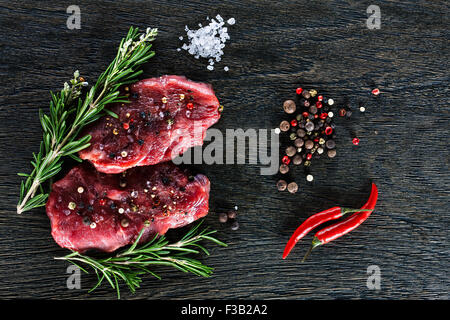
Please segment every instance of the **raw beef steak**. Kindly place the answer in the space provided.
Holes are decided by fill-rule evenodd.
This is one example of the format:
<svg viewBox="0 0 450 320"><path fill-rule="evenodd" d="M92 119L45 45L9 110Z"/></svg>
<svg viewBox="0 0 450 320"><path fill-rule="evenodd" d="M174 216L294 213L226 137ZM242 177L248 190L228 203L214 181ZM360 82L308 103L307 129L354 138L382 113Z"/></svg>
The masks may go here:
<svg viewBox="0 0 450 320"><path fill-rule="evenodd" d="M143 80L123 89L125 94L129 95L130 103L116 104L107 107L118 115L118 119L108 116L103 117L87 129L84 133L92 135L91 146L80 152L80 157L93 163L97 170L106 173L119 173L132 167L150 165L170 160L183 153L190 147L202 145L207 129L218 121L220 117L220 106L211 86L207 84L193 82L181 76L161 76L163 77Z"/></svg>
<svg viewBox="0 0 450 320"><path fill-rule="evenodd" d="M169 161L158 165L134 168L117 175L100 173L87 163L82 164L74 168L62 179L54 183L46 207L47 213L51 222L52 236L60 246L81 252L91 249L95 249L110 252L135 241L140 231L144 228L144 232L140 242L150 241L157 233L161 235L166 233L168 229L184 226L203 216L207 215L210 183L207 177L203 175L189 176L187 172L181 169Z"/></svg>

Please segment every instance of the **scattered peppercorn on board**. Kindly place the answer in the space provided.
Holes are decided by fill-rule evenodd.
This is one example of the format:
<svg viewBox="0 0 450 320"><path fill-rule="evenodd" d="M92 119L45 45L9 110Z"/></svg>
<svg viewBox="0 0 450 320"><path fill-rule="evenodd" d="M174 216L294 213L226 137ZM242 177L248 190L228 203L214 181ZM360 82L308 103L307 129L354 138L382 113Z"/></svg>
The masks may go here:
<svg viewBox="0 0 450 320"><path fill-rule="evenodd" d="M67 254L51 238L49 221L44 208L16 215L17 189L21 179L15 174L28 168L32 151L36 152L41 139L38 109L48 106L49 90L56 91L76 69L82 70L87 82L94 81L113 57L117 43L130 26L157 27L160 32L154 44L156 55L143 67L146 78L170 74L183 75L195 81L211 83L224 109L221 120L213 128L225 134L227 129L275 129L287 118L282 103L296 96L295 88L312 89L334 101L333 122L336 126L335 155L312 162L310 179L301 171L289 170L297 184L290 187L295 193L277 191L284 148L279 150L279 163L273 175L261 175L261 162L241 164L188 165L211 179L210 212L204 224L218 230L217 237L228 244L227 248L211 247L211 256L201 259L215 270L211 278L201 278L164 267L157 268L164 281L146 277L135 294L122 290L122 298L175 299L306 299L408 298L423 299L448 298L449 279L448 234L450 215L449 194L448 91L447 17L443 13L449 10L444 2L412 1L407 2L377 1L381 11L381 29L369 29L366 24L368 3L285 1L200 2L196 1L80 1L81 29L68 29L66 4L49 1L5 1L0 12L1 43L6 50L2 58L0 95L3 99L0 115L0 264L0 298L115 299L115 292L105 284L91 294L87 292L96 282L95 274L81 274L81 289L67 289L68 263L52 259ZM335 206L360 208L369 195L372 181L379 187L379 197L375 211L358 229L314 251L305 263L300 262L312 238L307 235L285 261L281 259L286 242L299 225L314 213ZM222 59L207 70L208 60L197 59L180 48L187 24L191 30L218 14L227 20L233 18ZM381 269L381 290L373 290L367 287L368 267L376 265ZM183 235L184 229L168 232L168 239ZM340 114L350 110L352 118Z"/></svg>

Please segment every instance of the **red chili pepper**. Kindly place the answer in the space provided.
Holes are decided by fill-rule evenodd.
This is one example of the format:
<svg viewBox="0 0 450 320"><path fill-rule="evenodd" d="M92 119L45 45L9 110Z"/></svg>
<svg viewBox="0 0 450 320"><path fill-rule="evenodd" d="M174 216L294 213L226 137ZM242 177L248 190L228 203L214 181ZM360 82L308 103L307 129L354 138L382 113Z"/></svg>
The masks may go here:
<svg viewBox="0 0 450 320"><path fill-rule="evenodd" d="M343 216L348 213L355 212L359 212L363 209L355 209L339 207L333 207L313 215L303 222L297 229L291 237L286 246L283 255L283 259L285 259L297 242L301 239L308 233L315 228L324 223L328 221L337 219Z"/></svg>
<svg viewBox="0 0 450 320"><path fill-rule="evenodd" d="M373 211L377 202L378 196L378 190L375 184L372 182L372 188L370 196L366 204L362 207L360 211L354 213L350 216L346 218L342 221L321 230L316 233L313 239L312 244L309 250L305 256L303 260L304 261L313 249L318 246L323 245L332 241L350 232L356 228L364 222L370 215Z"/></svg>
<svg viewBox="0 0 450 320"><path fill-rule="evenodd" d="M367 216L364 220L368 217L373 210L378 196L378 192L375 184L372 184L372 190L368 202L360 209L355 209L338 207L334 207L315 214L310 217L300 225L291 237L284 250L283 259L285 259L297 242L305 236L309 232L320 225L328 221L340 218L348 213L353 213L352 215L341 222L317 232L310 249L304 259L308 256L312 249L320 244L324 244L340 236L339 234L333 238L323 238L324 236L329 237L331 236L332 231L326 232L328 230L334 230L335 226L341 226L346 221L354 221L355 217L362 215ZM342 234L346 233L357 227L361 222L348 231ZM322 243L320 239L327 241ZM335 227L340 230L336 230L340 232L341 228Z"/></svg>

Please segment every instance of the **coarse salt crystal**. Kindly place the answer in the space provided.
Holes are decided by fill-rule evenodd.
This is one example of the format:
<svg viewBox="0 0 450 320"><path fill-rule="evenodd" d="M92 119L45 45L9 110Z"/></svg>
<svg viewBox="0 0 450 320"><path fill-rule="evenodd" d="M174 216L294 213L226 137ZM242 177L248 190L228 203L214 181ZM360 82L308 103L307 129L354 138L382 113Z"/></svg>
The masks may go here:
<svg viewBox="0 0 450 320"><path fill-rule="evenodd" d="M235 23L235 19L233 18L231 18L227 20L227 23L230 25L234 25Z"/></svg>
<svg viewBox="0 0 450 320"><path fill-rule="evenodd" d="M182 49L187 51L197 59L201 58L208 58L209 65L207 67L208 70L214 70L213 64L221 61L221 57L224 53L223 50L225 47L225 42L230 39L228 32L228 28L224 27L225 23L224 19L218 14L214 19L210 19L207 17L206 21L210 21L208 25L202 27L202 24L198 24L200 28L196 30L190 30L188 26L185 26L185 29L187 37L187 42L180 47L178 51ZM234 18L231 18L227 20L228 25L232 25L236 22ZM183 40L182 35L178 39Z"/></svg>

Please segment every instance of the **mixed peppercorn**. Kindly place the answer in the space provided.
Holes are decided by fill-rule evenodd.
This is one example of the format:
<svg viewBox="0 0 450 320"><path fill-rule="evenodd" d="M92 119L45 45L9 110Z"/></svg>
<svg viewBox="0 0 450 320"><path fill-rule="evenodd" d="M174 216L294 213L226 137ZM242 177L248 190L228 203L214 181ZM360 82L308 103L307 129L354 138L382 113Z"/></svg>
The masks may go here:
<svg viewBox="0 0 450 320"><path fill-rule="evenodd" d="M235 210L231 210L226 213L219 213L219 222L224 223L225 223L229 222L231 230L235 231L239 229L239 224L237 220L237 211L238 209L236 205L234 209Z"/></svg>
<svg viewBox="0 0 450 320"><path fill-rule="evenodd" d="M323 153L329 158L333 158L337 155L336 144L336 126L333 121L335 114L332 109L335 103L333 99L320 94L314 89L308 90L298 87L296 90L296 98L284 101L283 106L283 111L291 117L289 119L281 121L279 127L275 129L275 133L288 135L288 145L284 146L279 171L282 175L286 175L290 170L290 165L303 165L306 172L306 181L311 182L315 179L309 171L313 159L320 158ZM298 192L298 185L294 182L288 183L286 180L282 179L277 182L277 190L282 191L287 190L292 193ZM348 105L347 107L338 108L336 114L342 117L350 118L352 115L352 111ZM360 141L358 137L354 136L351 141L355 145L359 145ZM377 96L381 93L379 89L373 89L371 92L373 96ZM365 112L365 103L360 105L359 112Z"/></svg>
<svg viewBox="0 0 450 320"><path fill-rule="evenodd" d="M311 164L313 158L319 158L321 154L327 154L328 157L332 158L336 156L336 145L335 141L336 135L333 120L334 114L331 108L334 104L334 100L318 94L316 90L306 90L300 87L295 90L297 95L296 100L286 100L283 104L283 108L286 114L292 115L291 119L282 121L276 131L278 133L284 133L289 134L289 140L293 143L285 148L279 172L284 175L290 171L289 165L303 165L306 170ZM294 182L287 183L284 179L277 182L278 190L282 191L287 189L289 192L294 193L298 191L298 185ZM307 174L307 181L313 181L313 175Z"/></svg>

